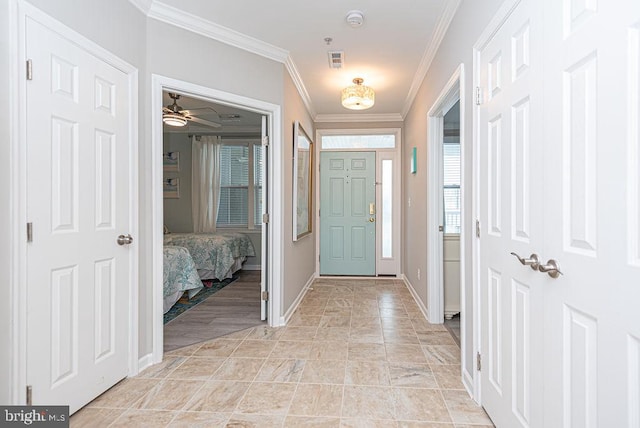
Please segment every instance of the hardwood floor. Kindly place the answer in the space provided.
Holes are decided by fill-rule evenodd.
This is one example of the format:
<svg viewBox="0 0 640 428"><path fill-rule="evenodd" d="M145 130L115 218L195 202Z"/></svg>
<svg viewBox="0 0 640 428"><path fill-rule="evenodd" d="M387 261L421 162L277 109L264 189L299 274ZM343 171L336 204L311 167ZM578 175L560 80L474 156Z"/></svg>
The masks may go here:
<svg viewBox="0 0 640 428"><path fill-rule="evenodd" d="M164 327L164 352L170 351L186 346L217 338L240 330L265 324L260 318L260 271L238 271L239 278L235 281L196 306L168 323Z"/></svg>

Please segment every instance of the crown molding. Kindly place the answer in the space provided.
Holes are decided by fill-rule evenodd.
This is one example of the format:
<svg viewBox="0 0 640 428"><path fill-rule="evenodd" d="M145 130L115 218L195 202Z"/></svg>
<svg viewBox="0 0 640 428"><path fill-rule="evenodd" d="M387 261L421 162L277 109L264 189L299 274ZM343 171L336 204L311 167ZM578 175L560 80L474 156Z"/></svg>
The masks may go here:
<svg viewBox="0 0 640 428"><path fill-rule="evenodd" d="M284 64L289 56L288 51L257 39L228 28L217 24L163 3L152 1L148 16L152 18L218 41L273 60Z"/></svg>
<svg viewBox="0 0 640 428"><path fill-rule="evenodd" d="M285 64L285 66L294 83L303 102L306 107L308 112L312 118L316 115L311 99L300 75L290 55L288 55Z"/></svg>
<svg viewBox="0 0 640 428"><path fill-rule="evenodd" d="M153 0L129 0L137 3L150 2L150 6L147 15L151 18L176 26L203 36L261 56L284 64L291 77L306 108L311 116L316 116L311 99L302 79L288 51L278 47L217 24L163 3Z"/></svg>
<svg viewBox="0 0 640 428"><path fill-rule="evenodd" d="M314 121L320 123L336 123L359 122L399 122L403 121L403 117L398 113L391 113L389 114L319 114L315 116Z"/></svg>
<svg viewBox="0 0 640 428"><path fill-rule="evenodd" d="M149 11L154 0L130 0L128 1L143 13L143 14L148 15Z"/></svg>
<svg viewBox="0 0 640 428"><path fill-rule="evenodd" d="M404 105L401 115L404 120L409 111L432 63L455 14L462 0L452 0L447 2L443 11L434 30L431 42L427 47L424 53L415 75Z"/></svg>

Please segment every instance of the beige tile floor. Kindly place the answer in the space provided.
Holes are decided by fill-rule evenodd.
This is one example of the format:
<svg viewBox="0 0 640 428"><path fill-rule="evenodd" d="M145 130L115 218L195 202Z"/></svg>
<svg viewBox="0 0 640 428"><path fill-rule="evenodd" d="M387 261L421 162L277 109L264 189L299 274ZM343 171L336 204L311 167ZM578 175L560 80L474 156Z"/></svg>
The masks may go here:
<svg viewBox="0 0 640 428"><path fill-rule="evenodd" d="M315 282L286 327L276 329L260 326L167 353L162 363L149 368L136 377L126 379L96 399L71 418L71 426L154 427L342 427L453 428L493 426L484 411L471 400L460 382L460 350L444 327L427 323L410 293L401 281L388 279L347 280L321 279Z"/></svg>

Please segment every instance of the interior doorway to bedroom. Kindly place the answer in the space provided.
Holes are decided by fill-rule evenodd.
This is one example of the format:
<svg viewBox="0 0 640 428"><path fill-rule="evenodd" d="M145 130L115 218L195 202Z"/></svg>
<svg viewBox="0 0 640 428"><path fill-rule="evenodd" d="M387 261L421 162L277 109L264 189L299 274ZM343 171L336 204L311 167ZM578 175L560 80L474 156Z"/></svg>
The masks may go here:
<svg viewBox="0 0 640 428"><path fill-rule="evenodd" d="M260 308L261 302L262 234L264 155L262 140L262 114L171 92L163 91L163 98L163 251L163 294L164 350L168 351L225 335L264 323Z"/></svg>
<svg viewBox="0 0 640 428"><path fill-rule="evenodd" d="M215 221L216 232L211 235L241 235L250 243L233 244L231 251L234 261L227 274L220 277L217 265L193 269L203 274L205 292L218 287L209 306L215 306L216 300L219 310L214 314L202 314L190 323L191 330L180 332L181 343L166 343L172 348L185 346L192 342L210 339L211 325L227 327L221 334L231 333L230 328L243 329L246 325L229 320L226 316L233 312L246 323L248 310L256 324L277 324L280 311L278 299L264 300L270 294L276 298L280 292L278 284L282 269L271 266L268 254L278 253L279 241L268 238L282 233L278 223L262 224L264 213L279 214L278 205L282 195L269 184L279 180L278 163L279 147L268 148L268 138L280 139L279 130L272 125L280 122L280 109L276 105L159 76L153 76L152 104L158 113L152 117L153 198L153 270L154 274L153 301L154 325L153 360L159 362L165 349L164 298L164 245L168 236L174 238L181 233L194 235L194 229L208 223L194 214L194 199L204 198L197 175L207 171L194 171L195 160L204 156L201 143L213 142L216 147L215 159L218 196L218 214L206 217ZM182 301L198 299L199 290L187 291ZM187 203L176 212L168 205L184 198ZM207 332L207 336L194 335L194 325ZM201 307L204 303L200 303L194 308L180 315L172 322ZM197 257L190 257L192 265L199 264L192 259L199 259L198 249L192 249ZM234 279L229 285L216 281L227 277ZM245 302L247 307L244 312L237 310L237 304ZM246 252L244 247L237 251L239 246L250 246L253 252ZM179 126L172 127L165 122L175 120ZM185 243L173 241L174 247L184 247ZM168 132L169 128L181 128L179 132ZM191 215L179 210L187 210L191 204ZM207 287L207 282L214 282L211 288ZM211 200L200 203L212 205Z"/></svg>

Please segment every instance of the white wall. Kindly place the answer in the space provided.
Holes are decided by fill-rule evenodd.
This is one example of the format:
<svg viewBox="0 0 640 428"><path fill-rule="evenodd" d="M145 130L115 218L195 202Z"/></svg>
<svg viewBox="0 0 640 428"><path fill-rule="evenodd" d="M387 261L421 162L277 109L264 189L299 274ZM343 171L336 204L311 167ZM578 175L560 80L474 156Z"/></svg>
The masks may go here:
<svg viewBox="0 0 640 428"><path fill-rule="evenodd" d="M465 184L467 195L464 208L467 215L463 220L467 231L474 230L471 208L471 198L472 182L470 161L473 157L472 148L472 84L473 68L472 49L481 32L489 22L503 1L499 0L491 0L477 1L463 0L448 30L416 97L412 106L405 119L405 128L404 139L411 143L403 146L403 161L408 161L411 154L411 147L416 146L418 155L418 168L416 174L410 174L404 167L404 226L403 230L404 242L404 272L426 306L428 293L426 280L427 228L427 162L427 114L447 82L462 62L465 66L465 81L466 90L465 111L461 112L461 119L466 125L466 140L463 149L467 162ZM471 247L467 246L465 256L466 263L465 274L467 287L472 284L471 269ZM467 331L471 331L472 313L472 295L469 291L466 296L466 305L467 311L465 319ZM471 352L467 352L465 366L472 367ZM466 343L466 350L473 349L470 341ZM420 281L417 277L418 268L422 272ZM411 198L411 208L407 205Z"/></svg>
<svg viewBox="0 0 640 428"><path fill-rule="evenodd" d="M284 267L282 305L282 313L286 313L301 292L304 286L315 273L315 261L317 256L315 250L315 238L317 231L317 225L314 218L312 225L312 233L297 241L293 242L293 156L293 126L295 121L298 121L311 137L315 134L314 124L289 74L285 73L283 80L284 86L284 105L282 130L283 140L283 162L284 184L283 188L284 200L284 226L283 247ZM315 185L311 200L315 201ZM316 183L316 176L311 179ZM315 165L318 160L314 159ZM314 206L314 210L318 208Z"/></svg>

